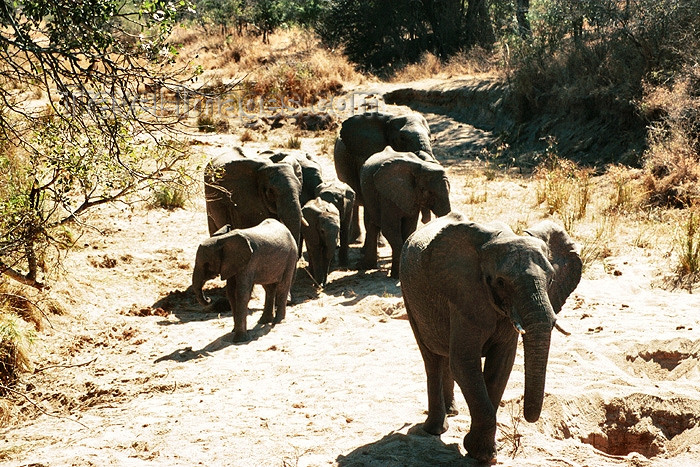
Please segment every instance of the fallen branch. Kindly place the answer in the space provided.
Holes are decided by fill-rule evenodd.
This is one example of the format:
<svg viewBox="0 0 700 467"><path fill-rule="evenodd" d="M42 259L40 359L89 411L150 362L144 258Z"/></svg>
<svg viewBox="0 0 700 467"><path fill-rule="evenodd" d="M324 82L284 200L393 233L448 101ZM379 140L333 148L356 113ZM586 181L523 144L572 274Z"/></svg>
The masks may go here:
<svg viewBox="0 0 700 467"><path fill-rule="evenodd" d="M15 294L3 292L0 295L10 298L18 299L25 302L30 304L40 312L49 324L53 330L53 325L49 319L47 313L39 306L33 301L23 296Z"/></svg>
<svg viewBox="0 0 700 467"><path fill-rule="evenodd" d="M9 266L0 261L0 274L6 275L12 279L25 285L28 285L37 289L41 291L48 287L34 279L30 279L15 270Z"/></svg>
<svg viewBox="0 0 700 467"><path fill-rule="evenodd" d="M13 393L22 397L43 414L54 418L68 420L76 423L80 425L85 428L89 428L88 426L77 420L68 417L52 414L47 411L41 407L29 398L26 394L8 387L4 385L0 384L0 389Z"/></svg>
<svg viewBox="0 0 700 467"><path fill-rule="evenodd" d="M86 366L96 361L98 357L96 357L91 360L86 362L76 364L66 365L50 365L42 368L36 369L34 370L34 374L53 368L70 368Z"/></svg>

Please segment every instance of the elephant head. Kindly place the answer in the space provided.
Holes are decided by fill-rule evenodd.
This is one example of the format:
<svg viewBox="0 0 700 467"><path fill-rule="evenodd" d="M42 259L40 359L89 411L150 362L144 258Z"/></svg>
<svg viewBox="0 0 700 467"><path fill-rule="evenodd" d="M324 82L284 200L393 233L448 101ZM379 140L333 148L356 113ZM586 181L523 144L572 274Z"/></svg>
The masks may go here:
<svg viewBox="0 0 700 467"><path fill-rule="evenodd" d="M430 129L424 117L419 114L410 114L412 115L396 116L387 119L385 130L386 138L389 145L397 151L402 152L412 152L417 153L420 151L427 153L433 158L432 146L430 139Z"/></svg>
<svg viewBox="0 0 700 467"><path fill-rule="evenodd" d="M482 287L492 306L497 312L507 317L522 336L524 348L525 367L524 417L528 422L535 422L539 417L543 402L546 370L552 330L555 324L556 316L568 296L575 288L580 280L582 263L574 244L562 228L551 222L543 222L527 231L528 236L517 236L507 227L496 230L486 235L482 232L474 237L473 243L477 246Z"/></svg>
<svg viewBox="0 0 700 467"><path fill-rule="evenodd" d="M202 288L207 281L219 275L223 281L236 275L241 269L247 265L253 253L253 249L248 239L226 225L211 237L203 241L198 248L196 255L192 279L192 287L198 302L204 306L210 303L211 299L203 294Z"/></svg>
<svg viewBox="0 0 700 467"><path fill-rule="evenodd" d="M422 212L431 211L439 217L448 214L451 210L449 196L450 186L444 168L438 164L421 160L412 154L408 153L388 160L381 165L374 175L374 183L378 190L385 196L393 202L405 213ZM391 147L384 150L391 151Z"/></svg>
<svg viewBox="0 0 700 467"><path fill-rule="evenodd" d="M257 170L257 186L259 194L267 210L287 226L297 242L299 242L300 236L301 214L300 200L301 183L295 174L292 166L284 163L273 163L264 165Z"/></svg>
<svg viewBox="0 0 700 467"><path fill-rule="evenodd" d="M268 157L274 162L278 162L290 164L294 169L295 173L302 184L300 196L300 202L302 206L316 196L314 194L317 187L323 182L321 166L307 153L299 151L282 151L274 152L270 150L260 153Z"/></svg>
<svg viewBox="0 0 700 467"><path fill-rule="evenodd" d="M321 199L317 198L306 203L302 210L304 222L302 226L302 234L306 245L312 277L319 285L325 285L330 268L338 243L340 227L340 214L334 205Z"/></svg>

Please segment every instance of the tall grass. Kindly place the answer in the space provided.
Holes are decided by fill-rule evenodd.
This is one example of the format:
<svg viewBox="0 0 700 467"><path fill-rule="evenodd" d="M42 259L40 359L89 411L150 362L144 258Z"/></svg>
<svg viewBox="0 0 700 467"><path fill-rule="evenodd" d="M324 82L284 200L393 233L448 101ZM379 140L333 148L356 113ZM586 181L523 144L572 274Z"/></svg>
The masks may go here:
<svg viewBox="0 0 700 467"><path fill-rule="evenodd" d="M29 350L35 336L35 332L28 324L12 313L0 310L0 395L5 395L8 389L16 380L20 372L30 370L31 366Z"/></svg>
<svg viewBox="0 0 700 467"><path fill-rule="evenodd" d="M691 291L694 283L700 280L700 209L695 208L688 211L686 221L678 228L674 241L674 245L678 255L678 263L676 269L676 285L684 287Z"/></svg>
<svg viewBox="0 0 700 467"><path fill-rule="evenodd" d="M552 156L549 161L542 165L536 170L534 175L537 182L536 191L537 205L544 204L548 214L558 216L562 222L566 230L570 232L574 230L574 224L584 218L591 198L591 169L580 167L574 162Z"/></svg>

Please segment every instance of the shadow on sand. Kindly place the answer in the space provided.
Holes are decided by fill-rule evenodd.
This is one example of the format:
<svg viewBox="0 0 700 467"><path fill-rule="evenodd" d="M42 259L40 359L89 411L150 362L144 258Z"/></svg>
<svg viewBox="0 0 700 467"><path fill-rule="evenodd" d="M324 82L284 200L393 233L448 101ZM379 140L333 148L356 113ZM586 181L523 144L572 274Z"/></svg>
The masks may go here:
<svg viewBox="0 0 700 467"><path fill-rule="evenodd" d="M452 467L462 467L483 465L476 461L462 455L457 444L446 444L441 441L440 437L427 434L422 428L422 424L417 424L408 429L407 434L392 432L386 435L382 439L359 447L347 454L339 455L336 459L338 466L343 467L397 467L401 466L420 467L433 467L437 466Z"/></svg>
<svg viewBox="0 0 700 467"><path fill-rule="evenodd" d="M274 326L269 324L262 324L258 323L252 328L248 329L250 340L239 343L233 343L233 332L231 331L219 337L201 349L195 350L190 346L175 350L169 354L157 358L154 363L168 360L180 362L185 362L204 357L211 356L214 352L222 350L232 345L246 345L268 334Z"/></svg>

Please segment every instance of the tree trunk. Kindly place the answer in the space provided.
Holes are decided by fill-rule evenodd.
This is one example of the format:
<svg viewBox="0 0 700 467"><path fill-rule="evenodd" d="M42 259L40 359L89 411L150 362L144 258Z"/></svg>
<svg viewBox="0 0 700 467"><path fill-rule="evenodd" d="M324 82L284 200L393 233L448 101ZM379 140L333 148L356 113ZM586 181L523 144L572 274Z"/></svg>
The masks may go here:
<svg viewBox="0 0 700 467"><path fill-rule="evenodd" d="M516 11L516 16L518 24L519 35L523 38L530 38L532 35L531 27L527 15L529 11L529 0L517 0Z"/></svg>
<svg viewBox="0 0 700 467"><path fill-rule="evenodd" d="M423 3L426 15L433 31L433 35L436 43L436 48L439 56L445 58L455 53L461 45L462 8L462 4L461 0L424 0Z"/></svg>
<svg viewBox="0 0 700 467"><path fill-rule="evenodd" d="M469 0L465 21L465 26L466 44L469 46L477 45L486 48L490 48L495 42L495 35L488 10L488 0Z"/></svg>

